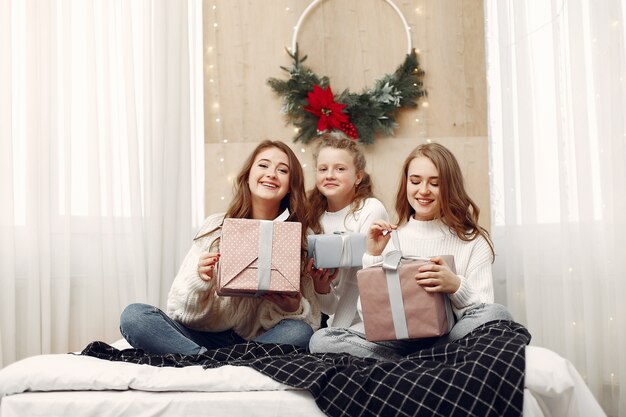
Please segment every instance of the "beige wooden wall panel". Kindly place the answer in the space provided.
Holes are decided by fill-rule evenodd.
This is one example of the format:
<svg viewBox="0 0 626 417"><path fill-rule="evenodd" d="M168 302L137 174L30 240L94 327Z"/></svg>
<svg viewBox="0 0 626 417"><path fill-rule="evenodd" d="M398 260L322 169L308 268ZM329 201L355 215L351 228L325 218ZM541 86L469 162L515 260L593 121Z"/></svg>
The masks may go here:
<svg viewBox="0 0 626 417"><path fill-rule="evenodd" d="M291 142L294 131L280 112L281 102L265 82L270 77L286 79L287 73L279 68L292 63L284 48L290 47L294 28L300 16L310 2L306 0L204 0L205 76L206 208L207 214L224 210L232 194L232 180L245 158L260 141L267 138L286 141L296 151L304 166L307 187L313 187L312 145ZM420 63L426 72L425 85L429 95L419 109L403 111L398 118L399 124L394 137L377 138L375 144L365 147L369 170L374 179L376 193L392 214L400 167L409 150L428 140L439 142L450 148L460 161L470 194L481 208L481 224L489 226L489 191L483 0L397 0L396 4L402 12L411 28L412 45L419 51ZM307 65L320 75L328 75L335 94L347 88L354 92L372 87L375 81L401 64L407 49L406 36L399 17L384 0L324 0L308 14L300 29L298 41L302 53L308 55Z"/></svg>

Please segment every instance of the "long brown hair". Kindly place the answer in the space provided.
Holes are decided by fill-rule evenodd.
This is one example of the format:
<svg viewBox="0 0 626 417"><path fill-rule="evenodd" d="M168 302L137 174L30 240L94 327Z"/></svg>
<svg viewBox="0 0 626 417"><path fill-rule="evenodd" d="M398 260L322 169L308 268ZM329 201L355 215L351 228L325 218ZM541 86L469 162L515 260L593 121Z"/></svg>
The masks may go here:
<svg viewBox="0 0 626 417"><path fill-rule="evenodd" d="M494 247L488 232L478 224L480 209L469 196L465 189L462 172L455 156L443 145L436 143L427 143L418 146L408 156L403 165L401 178L396 197L396 210L398 218L398 224L404 224L416 213L408 202L407 195L408 168L412 160L418 157L425 157L432 161L438 172L439 180L440 201L438 218L454 233L463 241L471 241L479 236L483 236L487 240L495 260L495 254Z"/></svg>
<svg viewBox="0 0 626 417"><path fill-rule="evenodd" d="M356 141L352 140L344 135L332 132L334 133L324 133L320 138L316 149L313 155L316 167L320 151L324 148L344 149L352 155L356 171L362 173L362 178L355 188L355 196L352 202L350 213L354 213L362 208L363 201L367 198L373 197L373 186L370 175L365 171L366 160L360 145ZM325 196L315 187L308 192L309 209L308 216L308 224L314 233L323 233L322 227L320 223L320 218L328 208L328 202Z"/></svg>
<svg viewBox="0 0 626 417"><path fill-rule="evenodd" d="M298 222L302 223L302 234L301 238L303 251L305 249L307 225L307 207L305 190L304 185L304 176L301 164L297 157L290 147L283 142L277 141L265 140L258 145L246 160L235 180L233 187L233 192L234 196L229 205L224 218L252 218L252 197L248 183L248 180L251 169L258 154L267 149L272 148L276 148L287 154L289 165L289 183L288 192L280 203L279 214L282 213L285 209L289 209L289 216L287 221ZM214 229L198 237L199 238L214 232ZM216 240L211 246L212 247L219 242Z"/></svg>

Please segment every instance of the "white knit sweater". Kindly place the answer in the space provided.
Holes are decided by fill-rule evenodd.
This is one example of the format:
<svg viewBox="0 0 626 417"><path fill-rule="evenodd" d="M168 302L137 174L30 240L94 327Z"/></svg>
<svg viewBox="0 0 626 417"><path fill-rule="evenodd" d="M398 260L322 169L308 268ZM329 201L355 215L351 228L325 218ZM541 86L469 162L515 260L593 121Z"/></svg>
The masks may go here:
<svg viewBox="0 0 626 417"><path fill-rule="evenodd" d="M494 296L492 274L492 255L490 247L486 239L480 236L471 241L463 241L439 220L425 221L419 221L411 218L408 223L399 228L398 235L402 253L408 255L430 257L441 255L453 255L457 274L462 282L459 288L455 293L449 295L455 315L459 318L467 308L479 303L494 303ZM373 256L366 253L363 258L363 265L366 267L382 261L383 256ZM393 245L393 240L390 240L385 249L383 254L395 249Z"/></svg>
<svg viewBox="0 0 626 417"><path fill-rule="evenodd" d="M285 312L273 302L253 297L221 297L216 294L216 277L207 282L199 278L198 265L200 255L209 249L212 242L219 237L221 229L218 229L209 235L195 241L184 260L168 294L167 313L171 318L194 330L217 332L232 329L240 336L247 340L253 339L272 327L285 318L303 320L315 330L319 328L321 317L311 278L307 275L301 275L301 292L303 297L299 307L295 312ZM223 213L213 215L207 218L197 236L221 226L224 217Z"/></svg>
<svg viewBox="0 0 626 417"><path fill-rule="evenodd" d="M356 273L360 268L342 268L332 284L330 294L317 294L321 311L329 315L328 327L348 327L360 323L361 319L357 311L358 289L356 277ZM375 198L368 198L364 200L362 208L355 213L350 213L351 204L336 212L325 212L320 220L324 233L333 233L337 231L346 231L366 234L372 222L379 219L388 220L388 214L382 202Z"/></svg>

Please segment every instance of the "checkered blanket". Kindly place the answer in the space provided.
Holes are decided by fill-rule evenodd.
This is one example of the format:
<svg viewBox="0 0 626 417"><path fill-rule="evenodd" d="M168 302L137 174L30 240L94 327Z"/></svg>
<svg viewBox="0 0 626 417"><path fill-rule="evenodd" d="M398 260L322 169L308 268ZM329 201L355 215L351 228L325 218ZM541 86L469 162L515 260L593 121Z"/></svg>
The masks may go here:
<svg viewBox="0 0 626 417"><path fill-rule="evenodd" d="M118 350L102 342L93 342L84 349L82 354L109 360L161 366L176 366L202 365L206 367L218 367L226 364L248 366L285 384L310 391L320 409L329 416L481 416L522 416L525 363L525 347L530 340L530 334L519 324L507 321L495 321L482 326L457 342L420 351L401 360L387 361L359 358L344 354L308 354L303 350L290 345L262 344L250 342L191 356L178 354L154 355L136 349Z"/></svg>

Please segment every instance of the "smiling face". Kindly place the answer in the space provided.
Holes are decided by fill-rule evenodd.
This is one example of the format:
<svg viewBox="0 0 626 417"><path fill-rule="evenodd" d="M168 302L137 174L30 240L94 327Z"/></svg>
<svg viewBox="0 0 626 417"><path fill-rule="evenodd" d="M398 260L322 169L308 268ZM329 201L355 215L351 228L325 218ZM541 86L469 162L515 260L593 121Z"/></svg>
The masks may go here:
<svg viewBox="0 0 626 417"><path fill-rule="evenodd" d="M252 199L252 205L261 204L266 207L278 210L281 201L287 194L289 190L290 176L290 172L289 159L286 153L276 147L272 147L263 150L257 154L251 167L248 177L248 184Z"/></svg>
<svg viewBox="0 0 626 417"><path fill-rule="evenodd" d="M316 186L319 191L328 200L328 211L338 211L350 204L353 200L355 195L355 185L362 179L363 173L356 169L353 156L345 149L339 149L331 147L323 147L319 152L317 157L316 172Z"/></svg>
<svg viewBox="0 0 626 417"><path fill-rule="evenodd" d="M432 161L428 157L420 156L413 159L408 166L407 175L406 195L409 203L415 212L413 217L417 220L426 221L435 219L439 216L440 208L440 202L439 173Z"/></svg>

